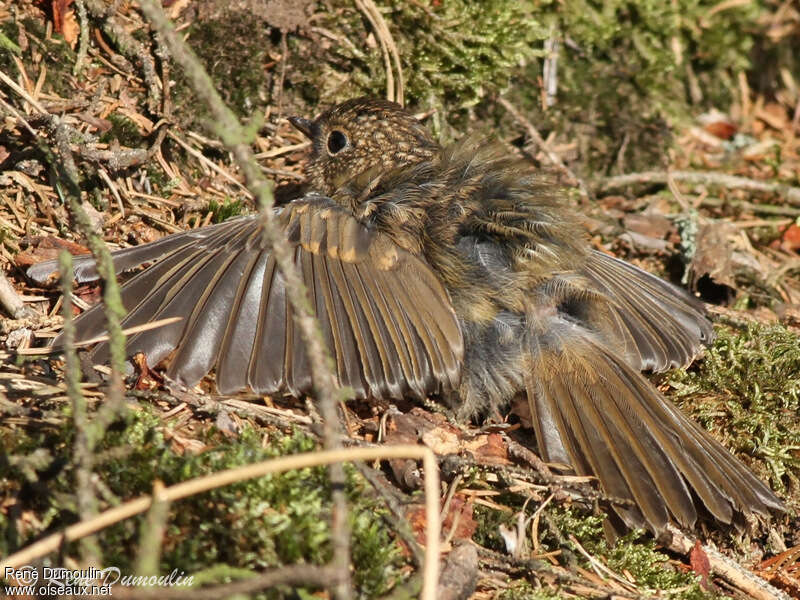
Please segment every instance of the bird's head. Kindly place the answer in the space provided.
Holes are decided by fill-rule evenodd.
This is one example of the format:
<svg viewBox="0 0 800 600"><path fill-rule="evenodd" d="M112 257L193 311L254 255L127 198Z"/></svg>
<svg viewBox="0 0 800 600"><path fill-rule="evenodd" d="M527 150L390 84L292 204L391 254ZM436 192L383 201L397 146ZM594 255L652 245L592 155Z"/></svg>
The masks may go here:
<svg viewBox="0 0 800 600"><path fill-rule="evenodd" d="M314 120L290 116L289 121L312 141L312 152L307 171L311 190L331 196L348 182L367 173L377 174L430 158L439 148L425 127L411 114L395 103L373 98L361 97L331 107Z"/></svg>

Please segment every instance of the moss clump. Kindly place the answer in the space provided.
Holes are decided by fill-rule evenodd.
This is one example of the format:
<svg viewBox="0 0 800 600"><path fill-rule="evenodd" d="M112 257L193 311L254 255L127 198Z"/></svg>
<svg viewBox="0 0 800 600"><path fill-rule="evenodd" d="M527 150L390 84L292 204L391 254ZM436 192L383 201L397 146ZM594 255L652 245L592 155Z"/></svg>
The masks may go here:
<svg viewBox="0 0 800 600"><path fill-rule="evenodd" d="M506 546L499 532L500 526L513 527L515 522L514 515L508 512L501 511L480 505L475 505L473 509L473 517L477 524L477 528L471 539L481 546L502 553L506 553ZM519 503L519 497L517 497L517 503Z"/></svg>
<svg viewBox="0 0 800 600"><path fill-rule="evenodd" d="M669 375L668 380L685 407L730 448L744 458L755 457L757 461L750 460L751 466L777 490L797 492L800 482L800 421L796 418L800 411L800 340L797 335L782 325L751 324L743 329L718 328L716 340L696 369L690 372L676 371Z"/></svg>
<svg viewBox="0 0 800 600"><path fill-rule="evenodd" d="M232 8L216 18L200 18L193 22L188 42L203 64L226 104L240 117L248 118L254 113L264 109L271 100L270 91L271 78L267 67L271 60L269 54L276 46L271 36L270 28L249 11L242 11ZM174 95L176 104L175 114L192 123L201 123L209 117L206 107L199 102L182 74L177 71Z"/></svg>
<svg viewBox="0 0 800 600"><path fill-rule="evenodd" d="M394 3L393 11L387 15L391 23L400 33L400 52L407 62L405 74L410 95L435 105L456 109L473 105L486 95L503 89L509 85L513 71L527 62L538 59L543 53L542 43L548 36L548 30L531 5L510 0L493 0L482 2L474 2L467 0L450 0L426 5L406 2Z"/></svg>
<svg viewBox="0 0 800 600"><path fill-rule="evenodd" d="M670 137L666 121L690 118L694 100L706 105L727 106L735 92L737 75L750 67L750 50L758 36L766 37L766 31L757 31L752 25L762 10L758 3L749 3L721 11L711 11L717 3L705 0L679 0L672 2L617 0L606 2L580 0L567 3L552 2L543 8L557 28L561 42L558 65L558 102L546 112L541 107L541 61L531 61L519 73L510 89L510 95L544 131L557 130L565 139L581 139L579 171L592 176L621 167L622 171L648 169L663 163ZM712 90L710 96L692 99L690 89Z"/></svg>
<svg viewBox="0 0 800 600"><path fill-rule="evenodd" d="M44 89L63 98L74 97L76 88L75 80L71 73L76 59L76 54L60 35L48 35L44 20L26 17L17 21L12 11L12 18L0 24L0 34L15 46L21 32L34 36L38 43L28 46L35 48L36 52L44 55L47 73ZM22 60L27 77L34 79L39 75L41 67L40 60L33 61L31 50L18 52L6 44L6 48L0 47L0 70L16 80L19 68L13 59L15 55Z"/></svg>
<svg viewBox="0 0 800 600"><path fill-rule="evenodd" d="M523 63L542 54L542 43L548 31L529 4L508 0L490 0L483 2L464 0L447 0L440 2L388 2L381 6L401 58L407 99L411 102L457 110L474 105L482 98L507 86L515 70ZM320 14L323 26L354 42L350 44L335 44L318 52L316 64L304 64L300 72L291 74L292 81L302 84L308 99L330 103L361 94L382 95L386 82L385 64L380 48L364 43L372 31L360 12L345 0L334 0L331 9Z"/></svg>
<svg viewBox="0 0 800 600"><path fill-rule="evenodd" d="M99 138L101 142L108 143L114 140L118 141L120 145L133 148L141 146L144 142L144 138L135 122L123 115L116 113L112 113L106 118L113 126Z"/></svg>
<svg viewBox="0 0 800 600"><path fill-rule="evenodd" d="M241 200L234 200L226 198L221 204L212 198L209 202L204 212L212 212L212 223L220 223L235 216L242 214L244 207Z"/></svg>
<svg viewBox="0 0 800 600"><path fill-rule="evenodd" d="M330 487L325 467L291 471L238 483L180 501L171 507L160 565L162 574L176 569L187 574L201 574L207 582L213 572L219 575L218 583L243 572L258 572L265 568L297 563L322 564L331 559L329 523ZM117 422L99 444L95 472L103 483L106 498L128 499L151 492L156 478L169 485L229 468L289 454L314 450L317 442L302 433L272 434L267 438L248 426L233 440L212 429L200 434L199 440L211 449L198 454L177 454L171 447L170 437L159 417L146 409L131 411L126 421ZM31 511L41 524L20 533L13 528L14 521L0 512L0 525L6 534L0 538L0 555L13 552L50 528L58 528L76 522L74 473L71 461L73 430L71 420L65 418L63 426L46 433L12 432L0 426L0 442L9 455L23 455L43 446L49 449L47 465L0 464L1 476L14 483L20 510ZM405 577L403 555L384 519L384 508L353 468L346 469L353 544L354 581L360 593L369 598L386 592ZM144 517L136 517L110 527L98 534L104 561L130 574L135 562L135 551ZM70 545L66 554L75 554L78 546ZM278 592L269 592L266 597L281 597Z"/></svg>
<svg viewBox="0 0 800 600"><path fill-rule="evenodd" d="M522 581L514 584L502 592L499 596L499 600L558 600L565 597L556 591L551 590L547 588L535 589L531 584L526 581Z"/></svg>
<svg viewBox="0 0 800 600"><path fill-rule="evenodd" d="M584 515L572 509L554 509L551 514L553 521L561 531L572 533L589 554L599 559L612 570L618 573L626 572L632 574L636 586L641 590L663 591L680 590L680 594L672 597L688 600L699 600L715 598L714 594L704 591L701 587L697 576L676 571L668 563L669 557L655 550L655 542L642 531L634 531L617 540L613 546L609 546L604 536L602 526L603 517ZM587 561L583 568L592 569ZM575 549L581 561L585 560Z"/></svg>

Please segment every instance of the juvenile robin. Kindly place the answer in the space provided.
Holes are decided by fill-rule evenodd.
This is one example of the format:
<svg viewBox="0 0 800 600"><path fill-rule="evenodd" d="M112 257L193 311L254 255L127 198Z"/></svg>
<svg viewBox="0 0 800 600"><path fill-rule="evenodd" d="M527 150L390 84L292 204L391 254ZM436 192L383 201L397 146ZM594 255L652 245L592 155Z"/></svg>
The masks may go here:
<svg viewBox="0 0 800 600"><path fill-rule="evenodd" d="M714 336L702 304L678 288L634 266L589 248L584 230L556 190L528 166L491 141L473 138L442 148L419 122L395 103L361 97L333 107L314 120L290 119L313 143L307 171L310 193L277 210L334 360L340 385L353 387L358 398L386 399L439 397L466 420L504 409L517 396L527 397L538 451L545 461L570 465L576 474L596 476L605 494L629 502L614 506L615 520L661 534L670 522L691 528L701 514L728 525L751 513L766 515L783 507L778 498L739 461L666 399L639 373L687 365ZM298 396L311 390L311 374L304 346L286 296L283 278L262 235L258 217L253 214L113 253L118 273L149 263L122 286L122 299L129 312L122 325L129 327L168 317L181 317L181 321L130 336L128 353L143 352L149 364L167 363L166 376L191 386L214 369L218 391L228 394L247 388L262 394L285 392ZM104 333L103 308L95 305L76 320L79 341ZM93 259L78 257L74 273L79 281L97 279ZM52 262L31 266L29 276L44 282L55 268ZM109 355L106 343L95 346L92 359L101 363Z"/></svg>

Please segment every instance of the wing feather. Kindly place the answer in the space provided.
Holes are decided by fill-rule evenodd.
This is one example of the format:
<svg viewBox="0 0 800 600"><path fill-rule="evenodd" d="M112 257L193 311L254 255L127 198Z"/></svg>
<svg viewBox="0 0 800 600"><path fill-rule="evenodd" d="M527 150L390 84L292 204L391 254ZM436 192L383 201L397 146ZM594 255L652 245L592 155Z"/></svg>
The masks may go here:
<svg viewBox="0 0 800 600"><path fill-rule="evenodd" d="M128 353L143 352L151 366L169 358L168 377L192 386L216 366L218 389L227 394L248 387L259 393L286 391L296 395L310 391L312 379L305 345L286 294L285 281L265 240L256 215L180 234L112 254L117 272L152 263L122 285L123 302L130 311L123 321L124 328L168 317L181 317L179 322L133 335L128 342ZM319 196L293 202L277 215L294 250L294 259L308 292L308 299L321 323L323 337L333 355L340 384L354 388L357 397L401 398L410 394L418 397L458 387L464 347L460 327L446 291L424 260L400 248L384 234L359 222L350 212ZM76 320L79 341L104 334L105 320L101 306L93 307ZM91 258L80 259L81 277L96 276ZM95 360L107 360L108 346L101 342L92 353ZM37 265L35 275L40 278L50 267Z"/></svg>
<svg viewBox="0 0 800 600"><path fill-rule="evenodd" d="M582 274L590 280L594 288L607 297L616 329L614 333L626 348L630 365L640 369L663 370L672 367L684 366L694 359L703 346L713 340L713 331L702 304L683 290L619 259L594 251L589 254Z"/></svg>

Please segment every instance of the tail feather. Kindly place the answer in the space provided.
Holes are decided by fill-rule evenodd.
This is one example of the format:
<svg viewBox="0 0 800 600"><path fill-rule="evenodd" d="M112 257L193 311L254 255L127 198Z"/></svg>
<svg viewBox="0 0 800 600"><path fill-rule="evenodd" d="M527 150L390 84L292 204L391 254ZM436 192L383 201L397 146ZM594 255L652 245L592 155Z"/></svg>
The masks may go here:
<svg viewBox="0 0 800 600"><path fill-rule="evenodd" d="M614 507L628 527L645 526L656 534L663 532L671 520L689 528L695 524L700 507L722 522L731 523L736 512L754 512L766 515L783 507L772 492L719 444L666 400L638 372L587 336L557 350L539 350L532 358L532 371L525 381L538 444L545 460L571 463L577 474L596 476L605 493L612 497L631 501L636 507Z"/></svg>

